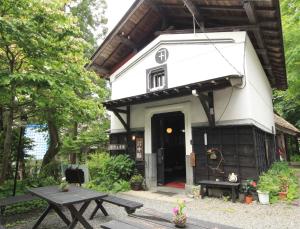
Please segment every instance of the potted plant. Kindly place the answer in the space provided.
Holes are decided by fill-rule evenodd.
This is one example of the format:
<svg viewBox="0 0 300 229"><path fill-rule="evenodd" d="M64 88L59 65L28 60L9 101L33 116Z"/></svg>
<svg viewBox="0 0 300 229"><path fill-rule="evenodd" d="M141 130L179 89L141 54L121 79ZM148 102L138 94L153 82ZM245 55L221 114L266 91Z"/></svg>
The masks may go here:
<svg viewBox="0 0 300 229"><path fill-rule="evenodd" d="M259 200L261 204L269 204L269 196L271 189L272 191L272 186L273 186L271 177L264 173L259 177L259 181L257 187L257 191Z"/></svg>
<svg viewBox="0 0 300 229"><path fill-rule="evenodd" d="M137 191L142 189L142 184L144 179L142 175L140 174L136 174L132 176L130 180L130 184L132 189L133 190Z"/></svg>
<svg viewBox="0 0 300 229"><path fill-rule="evenodd" d="M177 201L178 204L179 205L174 208L173 209L173 221L176 227L180 228L184 228L186 225L187 217L185 213L184 212L185 206L186 208L185 202L184 200L181 200Z"/></svg>
<svg viewBox="0 0 300 229"><path fill-rule="evenodd" d="M247 180L242 180L240 185L239 192L239 201L242 203L246 202L245 201L246 191L247 193L246 189L247 191Z"/></svg>
<svg viewBox="0 0 300 229"><path fill-rule="evenodd" d="M65 177L64 176L61 180L61 182L59 186L59 189L63 192L68 192L69 190L69 186L68 182L67 182Z"/></svg>
<svg viewBox="0 0 300 229"><path fill-rule="evenodd" d="M251 179L248 179L246 185L246 190L245 203L250 204L252 203L253 199L253 194L256 190L256 187L257 185L255 181Z"/></svg>
<svg viewBox="0 0 300 229"><path fill-rule="evenodd" d="M279 199L282 200L286 200L288 191L288 178L286 177L281 176L280 179L280 190L278 194L279 194Z"/></svg>

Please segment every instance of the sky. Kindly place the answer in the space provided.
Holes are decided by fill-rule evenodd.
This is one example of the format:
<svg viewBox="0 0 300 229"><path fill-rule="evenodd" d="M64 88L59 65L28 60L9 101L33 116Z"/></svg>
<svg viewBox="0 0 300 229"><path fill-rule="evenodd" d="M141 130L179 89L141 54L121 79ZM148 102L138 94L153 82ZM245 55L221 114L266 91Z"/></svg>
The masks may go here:
<svg viewBox="0 0 300 229"><path fill-rule="evenodd" d="M134 0L106 0L107 4L106 17L108 18L108 22L107 26L109 30L108 32L110 32L119 21L124 15L130 7L133 4Z"/></svg>

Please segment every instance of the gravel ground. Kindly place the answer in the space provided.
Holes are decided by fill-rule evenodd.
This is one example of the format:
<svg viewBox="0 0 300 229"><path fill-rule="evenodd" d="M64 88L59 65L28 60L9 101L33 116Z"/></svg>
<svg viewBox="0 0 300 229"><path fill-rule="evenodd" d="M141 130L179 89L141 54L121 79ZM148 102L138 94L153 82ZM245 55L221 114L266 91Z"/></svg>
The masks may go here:
<svg viewBox="0 0 300 229"><path fill-rule="evenodd" d="M242 228L281 228L300 228L300 207L283 203L280 203L266 206L255 203L249 205L238 203L233 203L214 198L206 198L189 201L187 203L187 213L188 217L192 217L207 221L215 222ZM154 198L146 192L133 196L132 191L130 193L120 194L118 196L144 203L144 208L151 208L166 213L170 213L175 204L176 200L169 197L169 201L162 201L158 198ZM118 219L127 217L125 210L107 203L103 203L110 216L104 217L100 211L97 214L93 220L88 222L95 228L100 228L100 224L114 219ZM67 228L61 220L53 213L48 215L39 228L55 229L62 228ZM42 212L38 212L34 215L23 215L17 219L23 221L20 225L11 227L11 228L24 229L31 228L37 217ZM89 206L85 214L86 219L93 209L94 203ZM10 225L16 221L16 218L11 218L7 220ZM83 228L80 224L75 228Z"/></svg>

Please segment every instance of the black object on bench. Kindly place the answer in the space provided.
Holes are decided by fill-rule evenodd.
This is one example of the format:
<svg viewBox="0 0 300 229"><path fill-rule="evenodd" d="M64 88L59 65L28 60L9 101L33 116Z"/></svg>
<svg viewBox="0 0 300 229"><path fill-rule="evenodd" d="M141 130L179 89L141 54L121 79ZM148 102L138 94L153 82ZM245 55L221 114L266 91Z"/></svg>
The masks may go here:
<svg viewBox="0 0 300 229"><path fill-rule="evenodd" d="M23 194L25 195L11 196L6 198L0 199L0 228L1 229L5 228L1 225L3 223L2 221L2 217L5 211L6 206L13 205L19 203L34 200L39 198L30 194Z"/></svg>
<svg viewBox="0 0 300 229"><path fill-rule="evenodd" d="M130 214L134 213L137 208L139 208L143 207L143 204L138 202L128 200L114 196L107 196L97 200L95 200L95 201L97 205L92 213L90 217L90 219L93 219L99 208L106 217L108 214L102 205L103 202L107 202L121 207L124 207L127 213Z"/></svg>
<svg viewBox="0 0 300 229"><path fill-rule="evenodd" d="M230 189L232 194L232 202L235 202L237 197L237 192L239 188L240 183L227 182L221 181L220 181L203 180L198 183L201 185L201 198L205 198L204 197L206 194L208 197L208 188L223 188ZM204 192L204 188L206 188L206 192Z"/></svg>

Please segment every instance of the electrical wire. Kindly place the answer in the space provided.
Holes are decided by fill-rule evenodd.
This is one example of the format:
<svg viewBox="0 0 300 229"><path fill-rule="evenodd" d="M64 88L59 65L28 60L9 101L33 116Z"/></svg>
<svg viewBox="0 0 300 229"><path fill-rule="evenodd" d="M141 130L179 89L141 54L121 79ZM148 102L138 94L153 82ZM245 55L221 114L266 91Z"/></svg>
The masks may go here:
<svg viewBox="0 0 300 229"><path fill-rule="evenodd" d="M218 123L220 121L227 109L231 100L233 93L234 87L230 87L232 88L230 96L226 105L220 117L217 121Z"/></svg>
<svg viewBox="0 0 300 229"><path fill-rule="evenodd" d="M222 57L238 74L240 76L242 76L241 72L227 59L215 45L204 31L203 31L202 35L203 34L208 40L211 44ZM191 12L193 19L199 27L200 29L202 28L200 24L197 20L192 12ZM186 7L188 8L187 5Z"/></svg>

